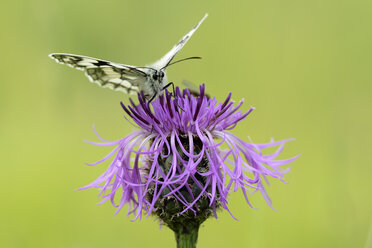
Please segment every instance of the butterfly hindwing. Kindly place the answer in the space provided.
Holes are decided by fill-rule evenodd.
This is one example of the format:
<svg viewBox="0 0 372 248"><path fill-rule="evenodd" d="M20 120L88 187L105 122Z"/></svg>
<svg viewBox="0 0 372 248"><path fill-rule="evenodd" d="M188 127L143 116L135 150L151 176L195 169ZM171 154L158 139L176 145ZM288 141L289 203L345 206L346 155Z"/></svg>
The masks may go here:
<svg viewBox="0 0 372 248"><path fill-rule="evenodd" d="M138 80L132 77L128 77L128 76L125 70L116 68L116 67L109 66L107 67L91 67L86 69L86 75L90 81L96 83L102 87L124 92L124 93L133 94L138 93L140 90Z"/></svg>
<svg viewBox="0 0 372 248"><path fill-rule="evenodd" d="M90 81L96 83L102 87L124 92L125 93L134 94L139 92L144 85L147 79L147 74L139 69L132 66L125 65L107 61L89 57L77 55L59 53L57 54L51 54L50 57L56 60L58 63L65 64L76 69L83 70Z"/></svg>

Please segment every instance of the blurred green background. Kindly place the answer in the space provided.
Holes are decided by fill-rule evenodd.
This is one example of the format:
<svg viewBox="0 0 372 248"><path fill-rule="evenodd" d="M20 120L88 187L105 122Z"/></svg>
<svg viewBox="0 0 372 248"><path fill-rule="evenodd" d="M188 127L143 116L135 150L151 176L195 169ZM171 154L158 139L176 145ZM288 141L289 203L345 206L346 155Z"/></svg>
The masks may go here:
<svg viewBox="0 0 372 248"><path fill-rule="evenodd" d="M291 172L285 177L289 184L273 181L267 189L277 211L270 209L258 193L251 198L257 210L249 208L239 191L230 196L230 208L239 221L233 220L227 212L220 211L218 219L210 219L200 228L198 247L372 247L371 150L372 66L372 4L371 0L253 1L130 1L22 0L3 2L0 11L1 40L0 107L1 194L0 217L0 247L90 247L175 247L173 233L165 227L161 230L157 221L153 218L132 222L126 216L126 207L118 216L113 216L115 209L108 203L98 206L97 192L93 190L78 192L73 190L91 182L106 169L106 164L88 168L83 162L93 162L104 156L110 148L97 147L84 143L83 139L96 140L92 128L93 123L102 136L112 140L122 138L134 129L123 117L120 101L128 102L128 96L89 83L82 72L57 64L46 56L54 51L86 55L133 65L144 65L155 61L163 55L208 12L209 16L176 58L201 55L204 60L184 62L168 69L168 77L179 85L185 79L196 84L205 83L209 93L221 100L231 91L235 100L245 98L244 111L252 105L257 109L233 132L242 137L250 136L255 143L267 142L270 138L281 139L293 137L297 140L288 144L281 158L302 154L298 160L291 164Z"/></svg>

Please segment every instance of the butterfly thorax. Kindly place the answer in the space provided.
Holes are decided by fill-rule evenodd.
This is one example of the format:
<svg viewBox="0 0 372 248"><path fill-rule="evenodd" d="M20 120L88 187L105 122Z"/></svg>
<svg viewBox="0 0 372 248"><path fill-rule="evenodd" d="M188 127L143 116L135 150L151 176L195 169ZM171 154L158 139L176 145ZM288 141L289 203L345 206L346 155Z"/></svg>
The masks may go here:
<svg viewBox="0 0 372 248"><path fill-rule="evenodd" d="M147 81L147 82L142 89L144 96L148 99L152 99L150 98L158 96L163 92L164 86L165 86L167 82L167 78L166 73L161 70L156 70L152 68L145 72L148 74Z"/></svg>

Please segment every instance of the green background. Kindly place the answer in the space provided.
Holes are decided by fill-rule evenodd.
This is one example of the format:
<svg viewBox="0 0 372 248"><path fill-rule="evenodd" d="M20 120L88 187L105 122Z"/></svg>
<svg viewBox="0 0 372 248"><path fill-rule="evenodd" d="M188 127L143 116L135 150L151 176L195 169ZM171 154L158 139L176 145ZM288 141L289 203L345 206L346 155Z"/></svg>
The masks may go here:
<svg viewBox="0 0 372 248"><path fill-rule="evenodd" d="M288 143L281 158L302 154L298 160L291 164L291 172L285 177L289 184L273 181L267 189L277 211L270 209L258 193L250 197L257 210L249 208L240 192L233 193L229 199L230 208L239 221L234 221L226 211L220 211L218 219L210 219L201 227L198 247L372 247L371 155L372 61L372 0L254 1L129 1L23 0L2 2L0 10L1 49L0 70L0 141L1 163L0 247L83 247L175 247L173 233L165 227L160 230L158 221L153 218L132 222L125 216L126 208L116 216L112 216L115 210L109 203L98 205L97 190L73 191L92 181L105 170L107 164L93 167L84 166L84 162L93 162L104 156L110 148L97 147L84 143L83 139L96 140L92 128L93 123L103 137L113 140L122 138L134 130L124 118L119 102L128 103L128 97L119 92L114 92L89 83L82 72L57 64L46 56L53 52L65 52L85 55L133 65L144 65L155 61L165 53L208 12L209 16L176 58L201 55L204 60L184 62L168 69L168 77L179 85L184 78L196 84L205 83L210 94L221 100L231 91L235 100L245 98L244 111L253 105L257 109L232 132L247 140L249 135L256 143L295 137L296 141Z"/></svg>

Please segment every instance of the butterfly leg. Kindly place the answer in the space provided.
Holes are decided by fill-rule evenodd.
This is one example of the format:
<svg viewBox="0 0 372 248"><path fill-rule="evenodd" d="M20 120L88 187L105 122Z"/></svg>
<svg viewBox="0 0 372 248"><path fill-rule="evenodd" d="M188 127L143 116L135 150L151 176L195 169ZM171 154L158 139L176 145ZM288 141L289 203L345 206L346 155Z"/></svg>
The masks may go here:
<svg viewBox="0 0 372 248"><path fill-rule="evenodd" d="M175 83L171 82L169 83L163 87L163 90L167 89L169 86L172 86L172 90L173 90L172 94L173 96L176 100L178 107L184 112L185 112L183 108L178 104L178 97L176 95L174 84Z"/></svg>
<svg viewBox="0 0 372 248"><path fill-rule="evenodd" d="M147 103L147 106L150 111L150 104L155 98L157 94L155 93L150 99Z"/></svg>
<svg viewBox="0 0 372 248"><path fill-rule="evenodd" d="M150 99L147 103L147 107L149 111L151 111L150 104L155 98L157 96L156 92ZM152 133L154 129L154 126L152 125L150 133Z"/></svg>
<svg viewBox="0 0 372 248"><path fill-rule="evenodd" d="M174 84L175 83L171 82L169 83L162 88L162 90L164 90L168 88L170 87L168 86L172 86L172 90L173 90L172 94L175 98L175 89Z"/></svg>

